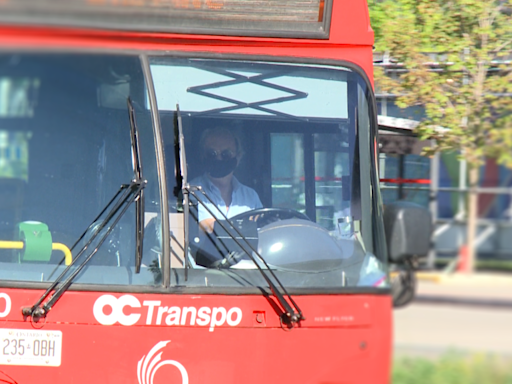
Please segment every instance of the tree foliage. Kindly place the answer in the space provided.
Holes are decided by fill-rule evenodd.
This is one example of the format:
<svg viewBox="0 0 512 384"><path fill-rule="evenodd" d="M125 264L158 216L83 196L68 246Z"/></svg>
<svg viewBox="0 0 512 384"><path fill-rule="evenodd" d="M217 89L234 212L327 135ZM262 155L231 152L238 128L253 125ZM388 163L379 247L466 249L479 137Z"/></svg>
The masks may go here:
<svg viewBox="0 0 512 384"><path fill-rule="evenodd" d="M369 0L372 25L376 33L376 51L385 53L395 62L393 74L382 67L376 68L375 75L376 83L382 91L398 95L397 104L400 108L421 104L425 109L425 118L416 129L421 138L435 138L437 145L430 150L457 150L464 156L471 168L476 168L482 164L485 157L494 158L501 164L512 167L512 25L512 0L385 0L381 1Z"/></svg>

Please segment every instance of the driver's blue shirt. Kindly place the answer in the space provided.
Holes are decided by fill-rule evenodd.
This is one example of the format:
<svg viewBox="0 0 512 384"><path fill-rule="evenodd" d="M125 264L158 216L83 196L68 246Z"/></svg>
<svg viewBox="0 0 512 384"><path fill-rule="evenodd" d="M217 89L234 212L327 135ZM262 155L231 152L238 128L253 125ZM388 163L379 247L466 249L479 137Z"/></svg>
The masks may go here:
<svg viewBox="0 0 512 384"><path fill-rule="evenodd" d="M218 220L224 220L223 215L218 211L220 210L229 218L233 217L244 212L259 208L262 208L262 204L255 190L242 184L233 175L232 182L233 189L231 205L228 208L222 197L219 189L214 185L206 174L192 180L189 184L192 186L201 186L206 193L216 205L214 205L199 191L196 192L197 197L206 204L209 210L213 212L214 216L211 215L201 203L198 203L198 222L213 217Z"/></svg>

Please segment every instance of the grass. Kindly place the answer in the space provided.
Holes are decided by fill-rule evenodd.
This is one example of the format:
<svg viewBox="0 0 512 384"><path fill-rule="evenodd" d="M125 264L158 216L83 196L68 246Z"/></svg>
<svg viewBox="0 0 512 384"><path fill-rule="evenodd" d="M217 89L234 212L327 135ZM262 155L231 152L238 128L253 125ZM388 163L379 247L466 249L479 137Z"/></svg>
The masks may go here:
<svg viewBox="0 0 512 384"><path fill-rule="evenodd" d="M457 353L449 353L435 360L424 358L398 358L394 363L392 375L392 384L512 384L512 359L480 354L469 355Z"/></svg>
<svg viewBox="0 0 512 384"><path fill-rule="evenodd" d="M477 270L486 271L495 271L508 272L512 272L512 261L508 260L480 260L478 261L477 262Z"/></svg>
<svg viewBox="0 0 512 384"><path fill-rule="evenodd" d="M479 271L510 272L512 272L512 260L492 259L485 259L481 260L476 260L476 270ZM442 269L448 264L454 260L453 258L439 258L436 261L436 268Z"/></svg>

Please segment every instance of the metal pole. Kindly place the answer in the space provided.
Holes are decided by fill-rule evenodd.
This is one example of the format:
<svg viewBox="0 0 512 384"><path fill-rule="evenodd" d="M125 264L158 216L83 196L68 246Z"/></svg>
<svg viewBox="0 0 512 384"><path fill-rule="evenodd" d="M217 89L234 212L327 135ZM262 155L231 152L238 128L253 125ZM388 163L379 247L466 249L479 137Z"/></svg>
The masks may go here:
<svg viewBox="0 0 512 384"><path fill-rule="evenodd" d="M466 194L462 192L467 188L467 164L466 160L462 159L459 162L459 180L458 201L458 210L457 215L462 218L466 216L465 201L466 203ZM462 231L458 230L457 233L457 248L459 248L463 245L464 241ZM467 225L467 217L466 219L466 227ZM460 230L464 228L464 224L463 226Z"/></svg>
<svg viewBox="0 0 512 384"><path fill-rule="evenodd" d="M429 209L431 214L434 231L435 231L435 226L437 222L438 216L438 199L439 177L440 159L440 155L438 151L431 160L430 175ZM433 234L432 241L432 245L429 252L427 259L427 267L430 269L434 269L436 260L436 249L435 234Z"/></svg>
<svg viewBox="0 0 512 384"><path fill-rule="evenodd" d="M461 192L466 189L467 185L467 164L466 160L462 159L460 160L459 161L459 178L458 201L458 213L460 214L465 213L465 198L464 193Z"/></svg>
<svg viewBox="0 0 512 384"><path fill-rule="evenodd" d="M511 222L512 222L512 187L510 190L509 204L508 213L508 217Z"/></svg>
<svg viewBox="0 0 512 384"><path fill-rule="evenodd" d="M398 178L401 180L405 179L405 155L401 154L399 155L398 174ZM405 198L403 181L398 184L398 199L401 200Z"/></svg>

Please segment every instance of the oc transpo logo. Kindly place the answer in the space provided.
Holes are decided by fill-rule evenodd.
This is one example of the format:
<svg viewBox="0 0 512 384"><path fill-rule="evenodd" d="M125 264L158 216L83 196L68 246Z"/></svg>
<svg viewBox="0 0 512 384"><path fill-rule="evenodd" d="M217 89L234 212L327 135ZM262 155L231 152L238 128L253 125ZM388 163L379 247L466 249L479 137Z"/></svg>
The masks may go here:
<svg viewBox="0 0 512 384"><path fill-rule="evenodd" d="M5 293L1 292L3 293L0 293L0 299L3 299L5 302L5 307L2 308L4 308L3 311L0 312L0 318L3 318L9 315L12 305L11 299L9 295ZM1 310L2 306L0 303L0 308Z"/></svg>
<svg viewBox="0 0 512 384"><path fill-rule="evenodd" d="M95 302L93 308L93 313L97 321L103 325L113 325L117 323L126 326L131 326L137 323L145 314L145 321L146 325L154 325L177 326L181 325L200 326L209 326L209 331L213 332L216 326L221 326L225 324L232 326L237 326L242 321L242 312L240 308L234 307L228 310L223 307L192 307L164 306L160 300L145 300L141 303L137 298L131 295L124 295L118 298L112 295L102 295ZM109 308L106 312L104 308Z"/></svg>
<svg viewBox="0 0 512 384"><path fill-rule="evenodd" d="M154 346L147 355L143 356L141 360L138 363L137 370L138 380L139 384L153 384L154 377L159 368L165 365L170 365L176 367L180 372L182 380L182 384L189 384L188 372L182 364L174 360L162 360L162 352L156 353L163 348L171 341L167 341L161 341Z"/></svg>

